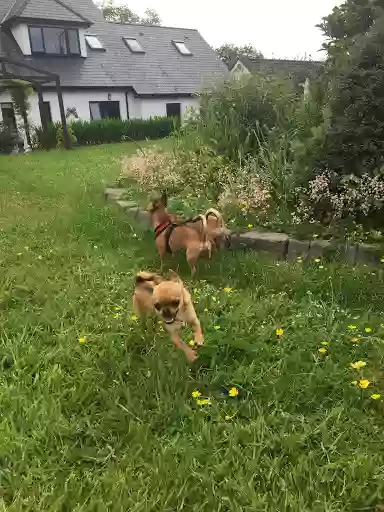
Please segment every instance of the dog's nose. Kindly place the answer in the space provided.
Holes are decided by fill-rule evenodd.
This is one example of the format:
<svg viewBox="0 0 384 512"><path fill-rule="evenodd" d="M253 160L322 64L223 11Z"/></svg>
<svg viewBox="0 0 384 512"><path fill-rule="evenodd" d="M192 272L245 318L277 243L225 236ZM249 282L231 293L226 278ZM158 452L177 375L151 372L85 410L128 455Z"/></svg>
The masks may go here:
<svg viewBox="0 0 384 512"><path fill-rule="evenodd" d="M172 315L171 311L167 308L163 309L163 316L166 317L170 318Z"/></svg>

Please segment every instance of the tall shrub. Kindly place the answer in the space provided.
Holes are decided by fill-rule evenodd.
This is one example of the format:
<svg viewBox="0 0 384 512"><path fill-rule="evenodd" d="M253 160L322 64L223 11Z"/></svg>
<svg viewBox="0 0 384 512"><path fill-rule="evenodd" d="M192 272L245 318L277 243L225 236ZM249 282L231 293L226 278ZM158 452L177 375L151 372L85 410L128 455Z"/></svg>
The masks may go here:
<svg viewBox="0 0 384 512"><path fill-rule="evenodd" d="M328 54L327 71L330 87L329 93L330 119L326 140L327 152L326 162L329 168L335 170L340 174L349 173L360 175L366 172L371 172L384 164L384 17L384 0L347 0L344 4L334 9L331 15L325 18L321 26L324 33L329 39L327 46Z"/></svg>
<svg viewBox="0 0 384 512"><path fill-rule="evenodd" d="M189 123L184 131L189 134L193 131L198 140L210 145L217 153L236 161L247 155L257 153L260 146L260 141L268 137L269 130L274 129L283 131L290 129L292 115L297 99L297 93L292 82L288 79L260 74L243 81L236 81L224 84L213 90L203 92L201 96L201 106L199 116Z"/></svg>

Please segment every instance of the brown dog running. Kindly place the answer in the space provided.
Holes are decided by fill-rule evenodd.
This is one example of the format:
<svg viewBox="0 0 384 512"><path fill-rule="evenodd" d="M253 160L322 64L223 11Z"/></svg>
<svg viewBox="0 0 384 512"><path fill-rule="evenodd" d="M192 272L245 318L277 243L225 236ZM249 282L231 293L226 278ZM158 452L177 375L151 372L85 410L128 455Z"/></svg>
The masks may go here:
<svg viewBox="0 0 384 512"><path fill-rule="evenodd" d="M192 362L196 359L197 355L195 350L183 342L180 333L182 328L185 323L191 326L194 331L195 337L195 345L200 346L204 344L204 339L200 324L194 308L190 294L176 273L172 271L171 280L165 280L159 275L147 272L141 272L136 275L135 285L135 289L133 297L133 308L141 316L155 312L157 316L161 318L165 329L170 333L173 342L175 346L184 352L188 360Z"/></svg>
<svg viewBox="0 0 384 512"><path fill-rule="evenodd" d="M148 209L151 216L151 222L155 232L156 244L162 262L167 252L172 254L175 250L185 249L187 260L193 276L196 271L196 263L201 253L207 252L210 259L212 248L212 242L207 236L207 221L205 215L200 215L193 220L180 222L180 219L167 211L167 195L163 193L162 198L153 200Z"/></svg>

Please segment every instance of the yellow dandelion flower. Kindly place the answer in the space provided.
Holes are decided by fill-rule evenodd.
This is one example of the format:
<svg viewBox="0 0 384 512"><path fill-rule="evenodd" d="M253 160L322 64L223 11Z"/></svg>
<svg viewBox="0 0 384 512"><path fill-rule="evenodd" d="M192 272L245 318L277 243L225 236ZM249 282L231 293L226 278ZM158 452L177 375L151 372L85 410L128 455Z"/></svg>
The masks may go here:
<svg viewBox="0 0 384 512"><path fill-rule="evenodd" d="M360 338L359 337L355 337L350 340L352 343L358 343L360 342Z"/></svg>
<svg viewBox="0 0 384 512"><path fill-rule="evenodd" d="M381 395L377 393L372 394L370 397L372 400L379 400L381 397Z"/></svg>
<svg viewBox="0 0 384 512"><path fill-rule="evenodd" d="M348 327L349 330L356 330L357 328L357 326L353 324L349 324Z"/></svg>
<svg viewBox="0 0 384 512"><path fill-rule="evenodd" d="M231 397L235 397L239 395L239 390L235 387L233 387L229 390L228 395Z"/></svg>
<svg viewBox="0 0 384 512"><path fill-rule="evenodd" d="M277 328L276 331L276 336L281 337L283 336L284 332L285 331L281 328Z"/></svg>
<svg viewBox="0 0 384 512"><path fill-rule="evenodd" d="M134 322L136 322L138 319L137 315L134 314L130 316L130 320Z"/></svg>
<svg viewBox="0 0 384 512"><path fill-rule="evenodd" d="M366 362L362 361L356 361L358 362L350 363L350 368L358 370L364 368L367 364Z"/></svg>
<svg viewBox="0 0 384 512"><path fill-rule="evenodd" d="M249 224L246 226L250 229L253 228L253 224Z"/></svg>
<svg viewBox="0 0 384 512"><path fill-rule="evenodd" d="M362 379L358 381L358 384L359 388L363 389L367 389L370 384L370 381L366 379Z"/></svg>
<svg viewBox="0 0 384 512"><path fill-rule="evenodd" d="M210 399L197 399L196 402L199 405L211 405L211 403Z"/></svg>
<svg viewBox="0 0 384 512"><path fill-rule="evenodd" d="M220 330L221 328L221 326L219 325L215 325L214 328L216 330Z"/></svg>
<svg viewBox="0 0 384 512"><path fill-rule="evenodd" d="M324 354L324 355L328 353L328 352L327 348L323 347L321 348L319 348L318 351L319 353Z"/></svg>
<svg viewBox="0 0 384 512"><path fill-rule="evenodd" d="M84 337L79 337L78 340L79 343L86 343L88 340L87 336L82 336Z"/></svg>
<svg viewBox="0 0 384 512"><path fill-rule="evenodd" d="M232 292L232 288L230 287L226 287L222 290L224 290L224 292L228 293Z"/></svg>
<svg viewBox="0 0 384 512"><path fill-rule="evenodd" d="M366 333L371 333L372 332L372 328L368 327L367 327L364 329Z"/></svg>
<svg viewBox="0 0 384 512"><path fill-rule="evenodd" d="M194 340L190 340L189 342L188 340L188 344L191 346L194 346L195 345L195 341Z"/></svg>
<svg viewBox="0 0 384 512"><path fill-rule="evenodd" d="M192 390L191 396L194 398L199 398L201 396L201 392L197 391L199 390L194 390L193 392Z"/></svg>

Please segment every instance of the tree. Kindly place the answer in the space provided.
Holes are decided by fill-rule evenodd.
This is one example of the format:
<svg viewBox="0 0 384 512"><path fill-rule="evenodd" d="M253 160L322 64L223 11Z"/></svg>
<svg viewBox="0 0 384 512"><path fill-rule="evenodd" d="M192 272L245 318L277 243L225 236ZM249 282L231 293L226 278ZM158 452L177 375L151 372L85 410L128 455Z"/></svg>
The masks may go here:
<svg viewBox="0 0 384 512"><path fill-rule="evenodd" d="M31 139L30 134L28 117L28 113L30 109L30 104L28 100L29 96L33 93L33 89L31 87L29 83L22 80L15 79L13 80L4 80L3 84L7 90L8 89L11 96L13 105L14 111L16 115L22 118L23 122L23 126L26 138L29 146L31 146Z"/></svg>
<svg viewBox="0 0 384 512"><path fill-rule="evenodd" d="M145 15L142 19L126 5L122 6L116 6L113 4L113 0L107 0L103 2L101 9L104 17L107 21L118 22L122 24L129 23L134 24L161 25L161 20L159 14L153 9L148 9L145 11Z"/></svg>
<svg viewBox="0 0 384 512"><path fill-rule="evenodd" d="M319 25L328 40L325 46L328 53L326 68L329 90L330 121L326 136L327 166L338 173L359 174L368 172L373 173L384 165L384 0L347 0L344 4L333 9L332 13Z"/></svg>
<svg viewBox="0 0 384 512"><path fill-rule="evenodd" d="M227 63L238 58L242 56L255 59L262 59L263 57L262 53L257 50L252 44L248 44L243 46L237 46L231 43L226 43L215 49L216 52L223 61Z"/></svg>

